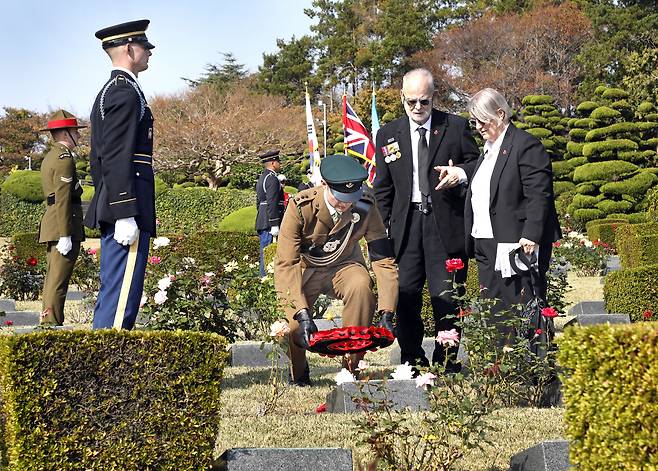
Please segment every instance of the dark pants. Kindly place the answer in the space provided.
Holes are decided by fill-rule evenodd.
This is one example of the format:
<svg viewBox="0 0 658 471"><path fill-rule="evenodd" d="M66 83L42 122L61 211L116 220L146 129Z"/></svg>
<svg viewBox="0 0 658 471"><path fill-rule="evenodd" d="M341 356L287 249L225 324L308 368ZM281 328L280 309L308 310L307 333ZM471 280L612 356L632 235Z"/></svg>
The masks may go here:
<svg viewBox="0 0 658 471"><path fill-rule="evenodd" d="M71 250L65 257L56 249L57 241L50 241L47 246L47 270L44 282L43 297L42 295L43 304L41 324L51 324L62 325L64 321L64 306L69 284L80 249L80 241L73 241Z"/></svg>
<svg viewBox="0 0 658 471"><path fill-rule="evenodd" d="M266 275L264 255L264 248L273 243L273 237L268 230L258 230L257 232L259 236L260 246L260 273L261 277L267 276Z"/></svg>
<svg viewBox="0 0 658 471"><path fill-rule="evenodd" d="M103 328L132 329L136 320L143 291L145 272L149 252L150 234L141 230L137 239L131 246L120 245L114 238L114 225L101 224L101 235L100 288L94 312L93 329ZM146 293L150 297L156 293Z"/></svg>
<svg viewBox="0 0 658 471"><path fill-rule="evenodd" d="M530 272L526 271L508 278L502 278L501 273L494 270L497 250L497 242L493 239L475 239L475 256L478 266L478 275L480 286L484 288L481 292L482 297L499 300L492 309L492 313L501 313L505 311L510 311L510 316L515 314L510 310L514 305L524 304L533 298L533 287ZM549 266L552 249L551 243L540 246L538 263L539 281L535 287L537 295L546 301L547 281L545 276ZM511 334L510 329L502 325L498 326L503 338ZM502 316L501 321L507 317Z"/></svg>
<svg viewBox="0 0 658 471"><path fill-rule="evenodd" d="M399 297L397 309L397 330L398 340L401 350L401 362L419 366L428 366L429 362L422 347L424 331L421 315L423 288L427 279L434 320L435 332L453 329L460 330L455 324L457 319L447 317L457 313L457 307L452 298L452 292L444 292L452 289L453 274L460 283L466 280L467 267L457 272L449 274L445 267L445 261L450 258L462 258L466 264L466 259L462 254L452 255L447 254L439 235L433 215L413 210L408 219L408 230L398 257L399 281ZM444 347L436 343L432 362L443 364L446 351ZM452 358L456 358L458 347L451 347L447 352Z"/></svg>

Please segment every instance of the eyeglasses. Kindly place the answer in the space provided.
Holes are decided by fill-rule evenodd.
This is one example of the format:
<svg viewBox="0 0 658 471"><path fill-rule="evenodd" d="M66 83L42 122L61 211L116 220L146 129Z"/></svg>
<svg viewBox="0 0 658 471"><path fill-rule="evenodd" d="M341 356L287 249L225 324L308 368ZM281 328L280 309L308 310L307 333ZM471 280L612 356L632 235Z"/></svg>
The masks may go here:
<svg viewBox="0 0 658 471"><path fill-rule="evenodd" d="M403 96L403 99L406 104L411 108L415 108L418 103L420 103L420 105L424 107L429 105L430 104L432 100L430 99L407 99L407 98Z"/></svg>
<svg viewBox="0 0 658 471"><path fill-rule="evenodd" d="M479 127L484 127L488 125L490 123L486 122L485 122L475 118L472 118L468 120L471 127L476 128L478 123L481 126Z"/></svg>

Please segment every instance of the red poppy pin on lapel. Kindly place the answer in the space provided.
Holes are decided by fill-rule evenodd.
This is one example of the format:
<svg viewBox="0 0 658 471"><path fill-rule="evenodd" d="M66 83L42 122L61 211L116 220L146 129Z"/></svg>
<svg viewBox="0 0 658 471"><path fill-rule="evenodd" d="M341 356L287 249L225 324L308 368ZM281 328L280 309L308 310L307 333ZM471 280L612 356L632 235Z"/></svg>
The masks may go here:
<svg viewBox="0 0 658 471"><path fill-rule="evenodd" d="M503 155L506 155L507 153L507 149L503 149Z"/></svg>
<svg viewBox="0 0 658 471"><path fill-rule="evenodd" d="M439 132L436 128L433 133L434 135L438 135L439 133Z"/></svg>

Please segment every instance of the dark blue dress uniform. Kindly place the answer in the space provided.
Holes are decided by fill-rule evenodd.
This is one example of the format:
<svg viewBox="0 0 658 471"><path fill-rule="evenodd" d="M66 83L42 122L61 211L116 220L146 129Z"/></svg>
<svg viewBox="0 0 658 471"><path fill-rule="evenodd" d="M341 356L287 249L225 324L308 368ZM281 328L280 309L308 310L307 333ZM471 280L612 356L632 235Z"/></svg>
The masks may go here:
<svg viewBox="0 0 658 471"><path fill-rule="evenodd" d="M284 211L284 195L283 186L277 177L277 173L270 169L265 168L259 178L256 185L257 207L257 214L255 228L259 236L260 244L260 273L262 277L266 275L264 263L264 248L273 242L273 237L270 232L271 228L280 226ZM265 163L273 161L279 161L279 151L270 151L260 156L261 163Z"/></svg>
<svg viewBox="0 0 658 471"><path fill-rule="evenodd" d="M155 188L152 161L153 139L153 118L145 97L139 85L131 74L124 70L113 69L110 77L97 96L91 114L91 144L90 163L95 192L84 221L88 227L101 229L101 254L100 277L101 285L95 309L93 328L120 328L131 329L134 325L141 299L150 240L156 234L155 209ZM149 49L153 47L146 39L144 32L148 24L148 19L114 26L97 32L96 36L102 40L104 48L118 46L127 42L139 42L144 47ZM137 240L130 246L120 244L113 238L116 220L134 217L139 230Z"/></svg>

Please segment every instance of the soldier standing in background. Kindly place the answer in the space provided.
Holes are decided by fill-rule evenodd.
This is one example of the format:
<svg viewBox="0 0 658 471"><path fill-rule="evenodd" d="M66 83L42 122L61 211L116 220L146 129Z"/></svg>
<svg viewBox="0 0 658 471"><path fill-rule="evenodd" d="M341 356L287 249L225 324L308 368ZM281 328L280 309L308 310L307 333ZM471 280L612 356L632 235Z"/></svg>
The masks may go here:
<svg viewBox="0 0 658 471"><path fill-rule="evenodd" d="M73 150L78 144L80 137L78 129L86 127L78 125L77 118L65 110L58 110L40 132L50 131L54 144L43 160L41 168L41 176L43 191L48 204L39 228L39 243L47 243L47 268L42 299L41 324L49 324L62 325L64 321L64 306L69 283L80 248L80 244L84 239L81 200L82 190L77 175Z"/></svg>
<svg viewBox="0 0 658 471"><path fill-rule="evenodd" d="M150 20L138 20L105 28L95 33L114 65L110 77L97 96L91 112L91 173L95 188L95 193L85 218L85 224L91 228L99 228L101 232L100 289L94 313L93 328L133 329L142 295L150 238L155 236L155 189L152 162L153 138L153 117L137 79L138 74L147 69L153 46L144 34Z"/></svg>
<svg viewBox="0 0 658 471"><path fill-rule="evenodd" d="M281 168L279 150L274 150L266 153L260 156L264 169L258 180L256 185L257 207L257 215L255 228L258 233L260 241L260 273L261 277L266 275L264 259L264 248L272 243L274 239L279 234L279 228L284 211L284 198L283 185L279 180L277 174Z"/></svg>

